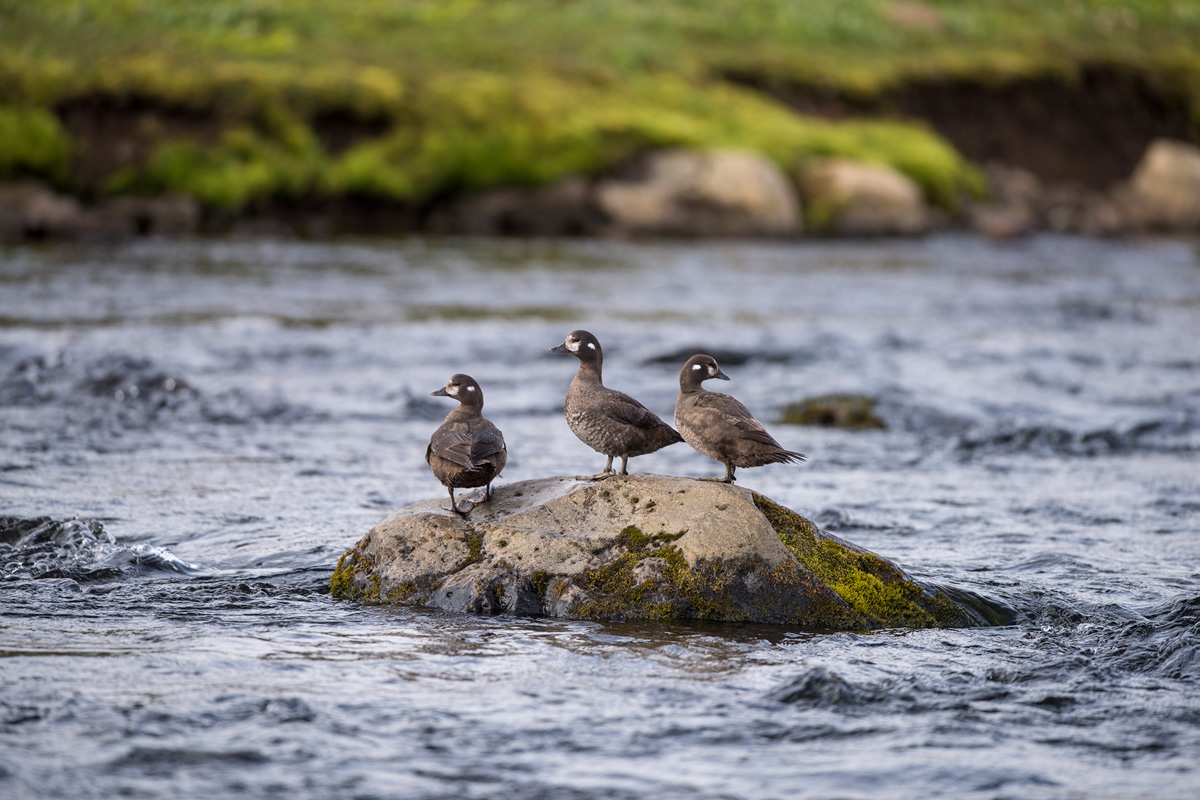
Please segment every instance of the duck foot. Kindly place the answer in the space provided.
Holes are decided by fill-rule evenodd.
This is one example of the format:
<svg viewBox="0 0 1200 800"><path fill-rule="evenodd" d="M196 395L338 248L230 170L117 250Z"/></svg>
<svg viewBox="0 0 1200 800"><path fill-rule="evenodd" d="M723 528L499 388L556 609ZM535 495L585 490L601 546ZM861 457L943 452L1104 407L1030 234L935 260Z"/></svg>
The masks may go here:
<svg viewBox="0 0 1200 800"><path fill-rule="evenodd" d="M613 456L607 456L607 460L605 466L601 472L590 476L576 476L576 480L592 480L592 481L605 479L613 476L617 474L613 467ZM624 469L625 465L624 459L621 467Z"/></svg>
<svg viewBox="0 0 1200 800"><path fill-rule="evenodd" d="M735 467L727 463L724 477L719 479L715 478L702 478L698 479L713 482L717 482L731 484L736 481L735 474Z"/></svg>

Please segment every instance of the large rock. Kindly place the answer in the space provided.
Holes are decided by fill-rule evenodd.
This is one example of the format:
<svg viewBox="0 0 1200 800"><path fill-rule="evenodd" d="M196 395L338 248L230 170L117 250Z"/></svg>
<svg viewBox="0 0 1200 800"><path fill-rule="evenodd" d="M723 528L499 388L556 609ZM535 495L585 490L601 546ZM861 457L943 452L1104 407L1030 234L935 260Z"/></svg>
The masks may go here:
<svg viewBox="0 0 1200 800"><path fill-rule="evenodd" d="M1148 228L1171 231L1194 231L1200 228L1200 148L1181 141L1160 139L1152 142L1131 177L1129 188L1133 210L1139 221Z"/></svg>
<svg viewBox="0 0 1200 800"><path fill-rule="evenodd" d="M0 185L0 241L18 242L29 239L51 239L97 241L119 240L138 234L178 235L197 232L200 220L200 207L194 199L180 196L147 197L123 196L108 199L96 207L85 206L73 197L59 193L45 185L32 180Z"/></svg>
<svg viewBox="0 0 1200 800"><path fill-rule="evenodd" d="M918 185L905 175L886 165L864 163L843 158L830 158L809 162L799 169L797 177L809 220L815 228L823 232L847 236L914 235L930 231L934 218Z"/></svg>
<svg viewBox="0 0 1200 800"><path fill-rule="evenodd" d="M754 153L738 151L703 151L678 149L651 152L630 171L598 182L595 192L597 206L617 230L637 234L657 234L691 236L779 236L800 232L800 209L796 193L784 174L772 162Z"/></svg>
<svg viewBox="0 0 1200 800"><path fill-rule="evenodd" d="M1042 184L1035 175L1024 169L992 161L984 166L985 174L990 190L987 199L977 201L967 200L967 216L973 229L986 237L999 240L1010 239L1031 234L1038 224L1038 205L1043 192Z"/></svg>
<svg viewBox="0 0 1200 800"><path fill-rule="evenodd" d="M68 238L78 234L84 214L82 206L73 198L59 194L43 184L33 181L24 181L0 186L0 241L19 241L26 238Z"/></svg>
<svg viewBox="0 0 1200 800"><path fill-rule="evenodd" d="M596 233L601 227L601 215L593 204L589 184L581 176L570 176L552 184L531 188L501 188L459 196L431 212L426 220L426 227L434 233L481 235L568 236Z"/></svg>
<svg viewBox="0 0 1200 800"><path fill-rule="evenodd" d="M194 198L178 195L152 196L127 195L113 198L104 203L99 211L121 221L134 232L141 235L178 236L198 233L202 216L198 202Z"/></svg>
<svg viewBox="0 0 1200 800"><path fill-rule="evenodd" d="M398 510L372 529L339 562L330 582L334 596L374 603L427 606L450 611L527 614L590 619L694 619L791 624L820 629L867 629L883 627L972 626L1007 622L1011 612L966 592L917 583L888 560L817 529L810 521L743 487L682 478L637 475L598 481L552 478L500 485L490 503L478 506L467 521L442 508L442 501L427 501Z"/></svg>

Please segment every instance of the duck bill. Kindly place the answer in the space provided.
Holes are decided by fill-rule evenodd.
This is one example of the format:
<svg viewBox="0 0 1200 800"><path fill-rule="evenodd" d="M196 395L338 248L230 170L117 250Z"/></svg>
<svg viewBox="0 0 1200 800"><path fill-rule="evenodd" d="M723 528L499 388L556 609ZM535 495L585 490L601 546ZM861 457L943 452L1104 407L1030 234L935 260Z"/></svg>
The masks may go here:
<svg viewBox="0 0 1200 800"><path fill-rule="evenodd" d="M727 381L732 380L725 373L718 368L715 374L710 377Z"/></svg>
<svg viewBox="0 0 1200 800"><path fill-rule="evenodd" d="M430 393L430 396L449 396L449 395L445 388L443 387L437 390Z"/></svg>
<svg viewBox="0 0 1200 800"><path fill-rule="evenodd" d="M567 353L571 352L567 349L565 341L557 346L549 349L549 352L562 353Z"/></svg>

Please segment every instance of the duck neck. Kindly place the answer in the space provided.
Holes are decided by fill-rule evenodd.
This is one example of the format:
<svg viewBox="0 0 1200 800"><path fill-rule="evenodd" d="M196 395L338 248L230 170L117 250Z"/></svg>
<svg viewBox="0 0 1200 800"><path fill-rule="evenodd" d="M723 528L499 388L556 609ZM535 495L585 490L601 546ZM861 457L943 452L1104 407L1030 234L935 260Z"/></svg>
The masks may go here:
<svg viewBox="0 0 1200 800"><path fill-rule="evenodd" d="M587 359L581 358L576 377L576 381L589 382L600 384L602 383L602 362L599 358Z"/></svg>
<svg viewBox="0 0 1200 800"><path fill-rule="evenodd" d="M478 400L470 403L462 403L450 412L446 419L448 420L455 419L460 419L481 416L482 412L482 401Z"/></svg>

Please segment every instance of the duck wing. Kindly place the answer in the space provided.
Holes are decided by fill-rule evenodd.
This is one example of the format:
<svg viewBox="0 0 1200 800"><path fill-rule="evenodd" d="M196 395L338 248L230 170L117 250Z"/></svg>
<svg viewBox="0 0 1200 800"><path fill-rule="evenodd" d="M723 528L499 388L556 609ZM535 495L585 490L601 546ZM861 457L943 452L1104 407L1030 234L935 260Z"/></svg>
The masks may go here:
<svg viewBox="0 0 1200 800"><path fill-rule="evenodd" d="M667 424L660 418L635 399L621 392L614 390L607 390L604 400L603 411L606 416L620 423L643 429L653 429Z"/></svg>
<svg viewBox="0 0 1200 800"><path fill-rule="evenodd" d="M737 430L739 438L748 440L778 449L783 448L766 430L764 425L754 417L746 406L734 397L716 392L705 392L696 396L694 403L695 407L709 410L714 423L727 425Z"/></svg>
<svg viewBox="0 0 1200 800"><path fill-rule="evenodd" d="M494 462L496 456L506 450L503 438L499 430L490 423L480 426L443 426L434 433L427 451L427 462L431 453L466 469L477 469L486 464Z"/></svg>

